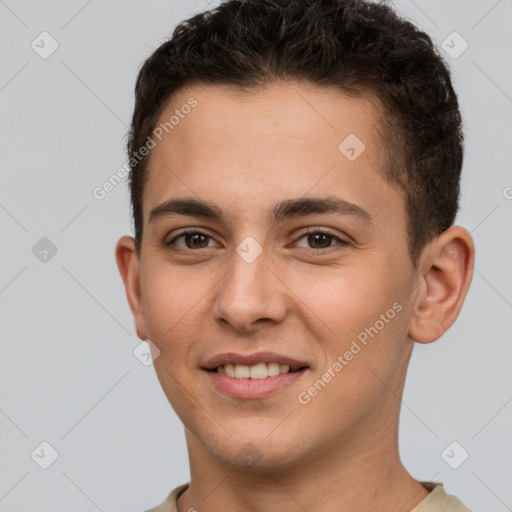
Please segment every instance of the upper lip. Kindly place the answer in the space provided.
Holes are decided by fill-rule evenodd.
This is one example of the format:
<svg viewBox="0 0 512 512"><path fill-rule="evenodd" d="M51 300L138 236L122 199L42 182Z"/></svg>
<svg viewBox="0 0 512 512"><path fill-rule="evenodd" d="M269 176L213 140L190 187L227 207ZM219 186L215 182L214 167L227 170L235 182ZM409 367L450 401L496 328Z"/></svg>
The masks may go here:
<svg viewBox="0 0 512 512"><path fill-rule="evenodd" d="M223 366L227 364L239 364L251 366L261 363L277 363L289 366L291 370L296 370L302 367L309 367L307 362L298 360L284 355L271 352L261 352L250 354L242 354L231 352L218 354L206 361L202 366L204 369L213 370L219 366Z"/></svg>

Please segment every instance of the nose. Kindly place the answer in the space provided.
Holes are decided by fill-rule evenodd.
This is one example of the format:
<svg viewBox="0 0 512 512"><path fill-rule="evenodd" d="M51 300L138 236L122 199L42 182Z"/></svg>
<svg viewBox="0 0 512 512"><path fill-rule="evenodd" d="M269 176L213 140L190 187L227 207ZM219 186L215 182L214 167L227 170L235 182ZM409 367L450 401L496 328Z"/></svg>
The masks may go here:
<svg viewBox="0 0 512 512"><path fill-rule="evenodd" d="M263 325L269 326L282 322L286 315L288 301L286 295L286 288L276 271L272 267L272 259L264 251L255 261L247 262L235 251L232 257L231 269L221 281L218 290L213 307L213 313L216 321L226 327L238 332L253 332Z"/></svg>

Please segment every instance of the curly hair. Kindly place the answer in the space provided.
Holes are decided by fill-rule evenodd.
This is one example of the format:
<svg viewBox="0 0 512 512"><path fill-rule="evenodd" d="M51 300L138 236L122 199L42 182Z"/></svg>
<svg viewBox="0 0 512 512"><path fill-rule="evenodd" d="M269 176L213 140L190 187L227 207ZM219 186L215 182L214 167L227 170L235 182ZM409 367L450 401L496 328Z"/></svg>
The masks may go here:
<svg viewBox="0 0 512 512"><path fill-rule="evenodd" d="M378 131L385 153L384 177L403 193L408 221L408 246L411 259L415 266L425 244L452 225L458 209L460 176L463 159L463 133L458 101L451 82L449 67L428 35L400 16L384 2L375 3L364 0L226 0L213 9L200 13L177 25L170 39L157 48L140 68L135 87L135 105L127 145L130 169L130 188L136 248L140 252L143 231L142 202L148 158L133 158L152 133L161 113L174 93L183 87L196 84L225 85L251 90L278 80L301 80L323 87L330 87L354 96L369 94L377 98L380 109Z"/></svg>

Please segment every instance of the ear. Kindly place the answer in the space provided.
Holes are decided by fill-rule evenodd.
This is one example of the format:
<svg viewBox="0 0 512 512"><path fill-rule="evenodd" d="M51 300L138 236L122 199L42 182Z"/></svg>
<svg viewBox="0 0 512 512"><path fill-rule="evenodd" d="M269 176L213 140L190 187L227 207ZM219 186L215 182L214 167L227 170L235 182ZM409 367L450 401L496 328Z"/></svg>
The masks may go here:
<svg viewBox="0 0 512 512"><path fill-rule="evenodd" d="M117 243L115 253L118 268L124 283L126 294L131 311L134 317L135 325L137 334L140 339L147 339L146 331L144 321L141 298L140 275L140 265L139 256L136 251L134 238L128 236L123 236Z"/></svg>
<svg viewBox="0 0 512 512"><path fill-rule="evenodd" d="M408 332L409 337L420 343L429 343L438 339L453 324L461 309L472 279L475 251L472 237L467 230L459 226L455 226L448 229L429 243L423 251L418 267L420 272L417 292L414 304L414 309Z"/></svg>

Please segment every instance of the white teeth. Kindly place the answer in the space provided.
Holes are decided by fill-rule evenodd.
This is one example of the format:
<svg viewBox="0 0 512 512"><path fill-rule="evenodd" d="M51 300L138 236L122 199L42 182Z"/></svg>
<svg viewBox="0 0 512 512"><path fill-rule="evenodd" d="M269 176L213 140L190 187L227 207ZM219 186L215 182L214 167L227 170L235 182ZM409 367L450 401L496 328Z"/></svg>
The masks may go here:
<svg viewBox="0 0 512 512"><path fill-rule="evenodd" d="M269 363L261 363L251 366L239 364L225 364L227 365L217 367L218 373L226 375L233 378L242 378L261 379L275 376L282 374L289 373L290 369L289 365L281 364L274 362Z"/></svg>
<svg viewBox="0 0 512 512"><path fill-rule="evenodd" d="M268 363L267 365L268 375L270 376L274 376L279 375L280 371L280 365L277 363Z"/></svg>
<svg viewBox="0 0 512 512"><path fill-rule="evenodd" d="M235 377L238 378L249 378L250 376L250 367L246 365L240 365L236 364L235 367Z"/></svg>
<svg viewBox="0 0 512 512"><path fill-rule="evenodd" d="M229 377L235 377L235 366L232 364L228 364L224 366L224 367L226 374Z"/></svg>
<svg viewBox="0 0 512 512"><path fill-rule="evenodd" d="M266 364L264 363L260 363L258 364L250 367L250 378L255 379L262 379L268 377L268 373Z"/></svg>

